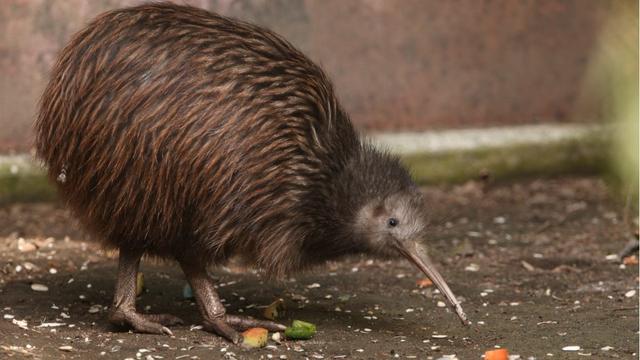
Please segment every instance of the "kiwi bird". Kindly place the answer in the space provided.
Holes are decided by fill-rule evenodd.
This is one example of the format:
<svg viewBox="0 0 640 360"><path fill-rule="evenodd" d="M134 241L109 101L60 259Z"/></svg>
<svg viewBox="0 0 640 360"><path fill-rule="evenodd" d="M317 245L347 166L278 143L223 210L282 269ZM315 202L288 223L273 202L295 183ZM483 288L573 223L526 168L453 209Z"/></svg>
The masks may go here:
<svg viewBox="0 0 640 360"><path fill-rule="evenodd" d="M81 30L60 53L42 97L36 125L36 148L60 194L87 230L107 248L120 251L115 293L109 316L111 323L144 333L171 333L168 327L181 321L170 314L140 314L135 309L135 282L141 258L145 255L177 260L191 285L203 320L203 328L236 343L242 340L239 330L257 325L276 331L285 329L278 323L227 314L205 269L209 266L222 265L233 256L275 278L347 255L364 253L379 258L406 257L435 282L463 322L467 320L458 301L427 256L426 204L418 188L397 158L374 148L360 137L336 97L332 86L323 70L275 32L189 6L157 2L103 13Z"/></svg>

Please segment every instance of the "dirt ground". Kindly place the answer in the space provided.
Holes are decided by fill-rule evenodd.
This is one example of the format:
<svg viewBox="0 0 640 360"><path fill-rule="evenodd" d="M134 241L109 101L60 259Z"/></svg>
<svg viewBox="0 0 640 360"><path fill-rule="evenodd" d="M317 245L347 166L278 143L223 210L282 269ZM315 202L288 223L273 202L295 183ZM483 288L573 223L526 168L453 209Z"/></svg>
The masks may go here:
<svg viewBox="0 0 640 360"><path fill-rule="evenodd" d="M431 187L425 189L432 211L431 257L438 261L443 274L474 324L464 328L449 309L437 305L443 298L430 287L420 289L416 284L421 274L405 261L374 261L363 258L350 259L279 282L264 282L257 273L232 267L212 270L230 312L261 316L263 306L283 297L288 310L281 321L288 324L293 318L316 323L319 332L309 341L270 343L267 348L251 350L232 345L197 328L199 317L194 303L182 297L184 278L174 263L143 262L146 290L138 300L140 310L151 312L168 312L185 319L186 325L174 328L174 337L114 331L105 320L114 285L116 260L113 254L106 254L92 244L65 210L58 204L18 204L0 209L0 358L85 359L341 359L413 358L418 359L481 359L485 350L500 346L523 359L638 358L638 265L624 265L606 257L621 250L631 238L636 214L625 224L624 206L612 200L603 182L593 178L568 178L497 185L470 183L461 186ZM32 291L32 284L47 285L48 291ZM579 350L569 352L567 346L579 346Z"/></svg>

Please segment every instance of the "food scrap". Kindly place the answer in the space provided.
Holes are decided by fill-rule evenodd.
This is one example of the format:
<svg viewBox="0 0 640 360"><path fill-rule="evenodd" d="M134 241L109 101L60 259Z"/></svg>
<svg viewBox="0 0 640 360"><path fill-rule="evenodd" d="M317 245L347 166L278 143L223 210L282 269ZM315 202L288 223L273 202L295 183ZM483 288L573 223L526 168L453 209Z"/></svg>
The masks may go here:
<svg viewBox="0 0 640 360"><path fill-rule="evenodd" d="M137 276L136 287L136 296L140 296L143 293L144 289L144 275L142 272L138 272Z"/></svg>
<svg viewBox="0 0 640 360"><path fill-rule="evenodd" d="M419 288L423 288L428 287L433 285L433 282L428 278L423 278L418 280L417 279L416 283Z"/></svg>
<svg viewBox="0 0 640 360"><path fill-rule="evenodd" d="M250 328L242 333L243 337L243 346L254 348L264 347L267 343L268 337L268 330L263 328Z"/></svg>
<svg viewBox="0 0 640 360"><path fill-rule="evenodd" d="M495 349L493 350L489 350L485 352L484 356L484 360L508 360L509 356L508 350L506 349Z"/></svg>
<svg viewBox="0 0 640 360"><path fill-rule="evenodd" d="M281 298L272 303L264 309L263 315L266 319L273 320L277 319L278 317L284 313L285 308L284 304L284 300Z"/></svg>
<svg viewBox="0 0 640 360"><path fill-rule="evenodd" d="M316 332L316 326L310 323L298 320L294 320L291 326L286 328L284 333L287 338L292 339L307 340L314 336Z"/></svg>

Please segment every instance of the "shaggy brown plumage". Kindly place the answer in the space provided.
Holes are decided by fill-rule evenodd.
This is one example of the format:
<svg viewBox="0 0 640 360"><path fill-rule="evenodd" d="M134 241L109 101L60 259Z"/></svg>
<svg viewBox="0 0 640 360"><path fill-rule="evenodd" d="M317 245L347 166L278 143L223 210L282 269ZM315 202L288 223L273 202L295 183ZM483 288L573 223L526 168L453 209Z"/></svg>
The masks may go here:
<svg viewBox="0 0 640 360"><path fill-rule="evenodd" d="M48 166L49 175L58 185L60 193L87 228L108 247L120 249L121 266L112 322L132 324L138 331L159 332L129 311L132 303L130 283L141 253L179 260L192 284L198 283L206 300L207 283L198 279L202 266L222 263L236 254L271 276L278 276L346 254L366 252L384 256L396 254L406 241L418 241L425 232L423 198L398 160L361 142L324 72L283 38L268 30L192 7L156 3L104 13L77 34L62 51L44 93L36 126L37 153ZM218 324L212 330L236 341L235 335Z"/></svg>
<svg viewBox="0 0 640 360"><path fill-rule="evenodd" d="M278 275L321 259L322 252L341 253L358 250L359 245L350 241L328 244L350 234L342 226L352 220L357 200L351 194L365 191L378 196L412 186L406 172L393 160L360 143L348 117L342 109L324 72L284 39L270 31L194 8L167 4L153 4L105 13L74 37L61 54L44 93L37 128L37 150L54 180L64 171L65 182L57 181L60 191L83 223L111 248L141 248L150 254L165 257L196 257L216 264L237 253L268 273ZM303 250L314 250L307 258Z"/></svg>

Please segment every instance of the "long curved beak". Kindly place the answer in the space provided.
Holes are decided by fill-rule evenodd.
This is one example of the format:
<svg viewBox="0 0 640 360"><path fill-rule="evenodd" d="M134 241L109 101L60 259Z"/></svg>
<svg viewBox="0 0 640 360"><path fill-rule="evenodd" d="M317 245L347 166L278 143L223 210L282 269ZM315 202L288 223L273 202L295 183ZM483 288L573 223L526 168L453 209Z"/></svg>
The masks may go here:
<svg viewBox="0 0 640 360"><path fill-rule="evenodd" d="M468 325L469 322L460 304L447 284L440 274L435 268L422 245L416 242L408 246L402 244L398 242L396 245L397 250L404 256L421 270L436 286L446 298L464 325Z"/></svg>

